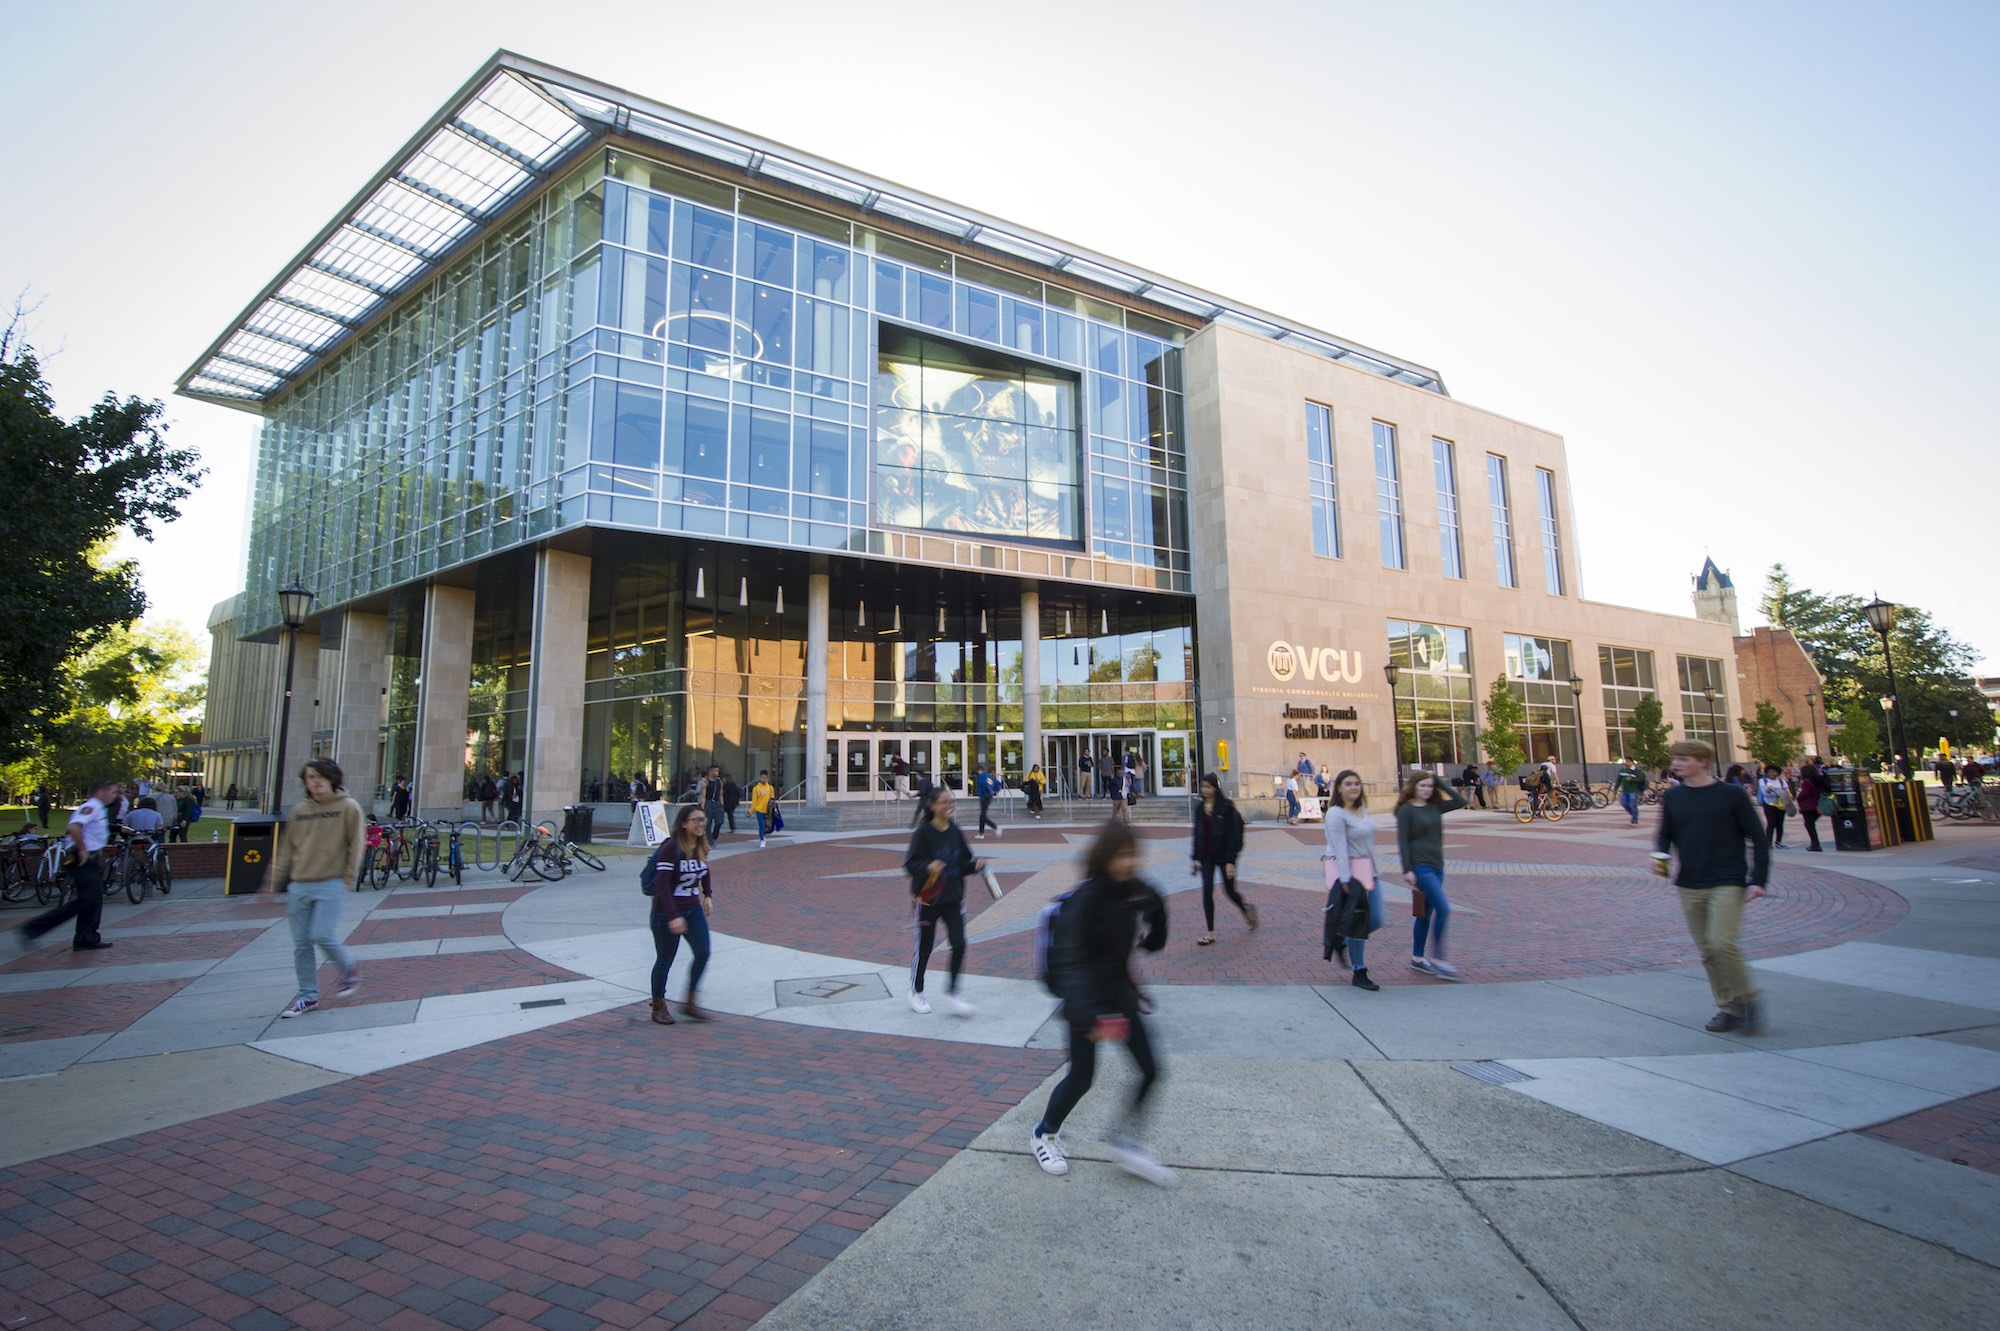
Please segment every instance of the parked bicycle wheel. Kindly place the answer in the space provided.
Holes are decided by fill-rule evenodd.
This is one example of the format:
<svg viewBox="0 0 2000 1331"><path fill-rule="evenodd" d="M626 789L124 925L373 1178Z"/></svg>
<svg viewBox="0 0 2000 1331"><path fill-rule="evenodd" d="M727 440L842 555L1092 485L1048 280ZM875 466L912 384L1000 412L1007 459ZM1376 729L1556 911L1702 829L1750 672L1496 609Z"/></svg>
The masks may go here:
<svg viewBox="0 0 2000 1331"><path fill-rule="evenodd" d="M463 850L460 836L455 830L450 837L447 861L448 871L455 886L461 884L464 866Z"/></svg>
<svg viewBox="0 0 2000 1331"><path fill-rule="evenodd" d="M375 848L364 867L363 878L373 890L382 890L391 876L390 859L390 849L384 844Z"/></svg>
<svg viewBox="0 0 2000 1331"><path fill-rule="evenodd" d="M135 905L141 904L151 892L151 880L145 853L135 849L128 849L124 858L123 875L123 887L129 901Z"/></svg>
<svg viewBox="0 0 2000 1331"><path fill-rule="evenodd" d="M600 858L579 846L572 844L568 848L569 855L574 859L597 871L603 871L606 867L605 862Z"/></svg>
<svg viewBox="0 0 2000 1331"><path fill-rule="evenodd" d="M523 842L503 870L506 877L513 881L520 881L526 876L530 874L537 878L546 878L539 865L539 851L537 842L530 840Z"/></svg>
<svg viewBox="0 0 2000 1331"><path fill-rule="evenodd" d="M439 859L436 844L433 840L426 838L419 842L415 854L413 880L422 882L425 887L435 887L439 864Z"/></svg>
<svg viewBox="0 0 2000 1331"><path fill-rule="evenodd" d="M173 879L170 857L164 850L156 853L154 864L154 878L163 894L170 892Z"/></svg>
<svg viewBox="0 0 2000 1331"><path fill-rule="evenodd" d="M540 845L537 854L538 863L536 867L544 878L554 881L567 877L571 869L569 859L560 845L553 842L543 841Z"/></svg>

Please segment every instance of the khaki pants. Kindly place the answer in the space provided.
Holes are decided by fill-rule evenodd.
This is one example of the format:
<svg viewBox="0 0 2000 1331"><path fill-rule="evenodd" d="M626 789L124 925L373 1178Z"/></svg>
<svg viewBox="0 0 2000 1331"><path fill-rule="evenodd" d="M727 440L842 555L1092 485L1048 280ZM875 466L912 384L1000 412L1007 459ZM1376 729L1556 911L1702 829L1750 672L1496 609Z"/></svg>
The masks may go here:
<svg viewBox="0 0 2000 1331"><path fill-rule="evenodd" d="M1745 901L1744 886L1720 886L1703 889L1678 888L1689 931L1698 948L1718 1008L1740 1015L1743 1003L1755 1000L1759 995L1752 983L1739 941L1740 923Z"/></svg>

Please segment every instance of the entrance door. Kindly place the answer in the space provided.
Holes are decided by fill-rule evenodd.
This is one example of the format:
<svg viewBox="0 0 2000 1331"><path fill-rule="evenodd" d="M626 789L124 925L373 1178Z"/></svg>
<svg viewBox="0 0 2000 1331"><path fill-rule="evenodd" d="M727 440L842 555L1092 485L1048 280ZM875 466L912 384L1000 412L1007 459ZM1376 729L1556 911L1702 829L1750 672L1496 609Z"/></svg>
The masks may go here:
<svg viewBox="0 0 2000 1331"><path fill-rule="evenodd" d="M1192 750L1191 738L1184 732L1159 732L1156 737L1159 760L1156 776L1151 783L1160 794L1187 793L1196 777L1189 767Z"/></svg>

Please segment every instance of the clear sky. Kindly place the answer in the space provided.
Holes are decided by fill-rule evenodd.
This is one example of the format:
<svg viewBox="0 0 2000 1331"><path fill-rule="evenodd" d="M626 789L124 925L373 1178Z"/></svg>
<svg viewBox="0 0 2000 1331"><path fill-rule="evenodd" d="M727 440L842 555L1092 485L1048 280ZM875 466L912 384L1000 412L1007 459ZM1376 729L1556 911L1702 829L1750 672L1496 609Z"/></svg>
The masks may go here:
<svg viewBox="0 0 2000 1331"><path fill-rule="evenodd" d="M180 522L138 552L155 612L201 629L210 606L239 587L255 418L169 396L174 378L494 49L504 47L1109 254L1439 369L1454 396L1567 437L1586 596L1686 614L1690 578L1710 554L1741 586L1749 623L1766 567L1782 559L1802 586L1923 604L2000 674L2000 603L1991 569L2000 543L2000 79L2000 3L1632 3L1022 0L1004 6L763 3L239 3L0 2L9 60L0 100L10 140L0 231L0 292L40 298L30 329L66 415L107 391L165 398L175 441L200 449L212 474Z"/></svg>

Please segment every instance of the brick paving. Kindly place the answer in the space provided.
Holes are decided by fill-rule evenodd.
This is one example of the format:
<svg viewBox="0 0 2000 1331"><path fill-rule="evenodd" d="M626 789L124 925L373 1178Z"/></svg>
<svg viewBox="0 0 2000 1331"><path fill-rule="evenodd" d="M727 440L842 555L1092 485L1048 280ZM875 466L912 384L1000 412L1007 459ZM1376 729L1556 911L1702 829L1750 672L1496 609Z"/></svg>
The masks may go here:
<svg viewBox="0 0 2000 1331"><path fill-rule="evenodd" d="M502 932L502 918L498 912L465 915L374 918L364 919L349 933L345 941L353 946L495 935Z"/></svg>
<svg viewBox="0 0 2000 1331"><path fill-rule="evenodd" d="M360 963L363 985L359 994L339 1002L340 1007L410 1000L449 994L465 994L572 981L578 976L517 948L493 951L366 960ZM330 992L339 977L336 969L328 963L319 970L323 992Z"/></svg>
<svg viewBox="0 0 2000 1331"><path fill-rule="evenodd" d="M1454 835L1449 857L1504 867L1491 873L1447 871L1452 904L1451 955L1467 979L1491 982L1575 978L1696 965L1677 894L1643 868L1648 842L1633 828L1631 849L1542 836ZM893 965L908 957L909 898L900 871L905 840L897 835L819 846L777 848L717 864L718 927L761 941ZM1218 945L1195 948L1202 924L1198 892L1170 895L1170 948L1141 962L1148 979L1159 983L1292 984L1343 983L1346 973L1320 959L1322 894L1260 881L1259 869L1315 870L1322 839L1316 827L1255 838L1244 861L1242 891L1261 913L1262 929L1253 935L1218 891ZM1786 850L1775 861L1772 892L1746 912L1742 943L1750 958L1771 957L1867 937L1904 919L1908 906L1900 896ZM1407 970L1410 907L1391 900L1370 974L1383 983L1439 983ZM1024 933L970 944L966 968L976 973L1026 979L1031 973L1031 935ZM1051 844L1064 840L1058 833L1037 829L1006 843ZM1148 841L1179 840L1178 829L1141 828ZM1527 865L1556 864L1563 872L1537 878ZM1180 873L1155 879L1169 891L1189 881ZM987 899L976 891L968 896L968 910L983 909ZM1023 876L1002 873L1002 888L1012 888ZM883 874L842 879L828 874Z"/></svg>
<svg viewBox="0 0 2000 1331"><path fill-rule="evenodd" d="M0 995L0 1044L120 1032L186 986L188 978L84 985Z"/></svg>
<svg viewBox="0 0 2000 1331"><path fill-rule="evenodd" d="M634 1007L219 1116L0 1171L0 1284L33 1326L84 1328L221 1327L576 1329L652 1325L727 1331L752 1325L1042 1080L1061 1060L1050 1052L982 1048L974 1058L928 1042L737 1020L662 1030Z"/></svg>
<svg viewBox="0 0 2000 1331"><path fill-rule="evenodd" d="M2000 1091L1991 1091L1919 1112L1869 1129L1866 1134L1905 1148L1989 1173L2000 1175Z"/></svg>

